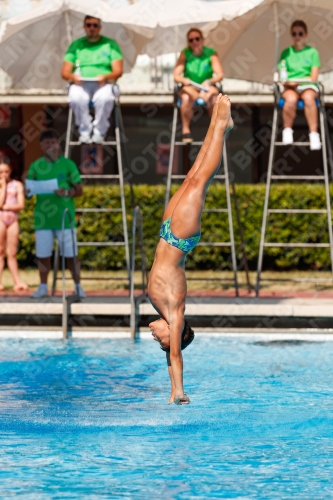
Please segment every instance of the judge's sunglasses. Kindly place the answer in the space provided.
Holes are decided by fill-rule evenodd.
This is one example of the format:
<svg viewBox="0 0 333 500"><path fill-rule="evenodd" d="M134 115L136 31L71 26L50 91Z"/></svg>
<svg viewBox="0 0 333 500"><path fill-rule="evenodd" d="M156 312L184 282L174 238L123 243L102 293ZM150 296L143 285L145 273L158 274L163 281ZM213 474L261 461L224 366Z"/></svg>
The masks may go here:
<svg viewBox="0 0 333 500"><path fill-rule="evenodd" d="M189 43L193 43L195 41L199 42L201 38L199 37L195 37L193 38L189 38L188 41Z"/></svg>
<svg viewBox="0 0 333 500"><path fill-rule="evenodd" d="M304 32L303 31L297 32L298 31L293 31L292 34L293 37L298 36L302 36L300 37L304 36Z"/></svg>
<svg viewBox="0 0 333 500"><path fill-rule="evenodd" d="M99 27L99 24L97 23L86 23L85 26L89 28L93 27L95 28Z"/></svg>

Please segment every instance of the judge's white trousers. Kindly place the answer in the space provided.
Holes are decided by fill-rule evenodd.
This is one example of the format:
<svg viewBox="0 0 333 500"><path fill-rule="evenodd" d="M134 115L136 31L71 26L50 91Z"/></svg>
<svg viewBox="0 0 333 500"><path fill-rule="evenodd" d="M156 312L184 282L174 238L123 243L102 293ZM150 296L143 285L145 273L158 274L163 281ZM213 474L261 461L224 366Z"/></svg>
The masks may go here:
<svg viewBox="0 0 333 500"><path fill-rule="evenodd" d="M115 97L112 91L113 84L109 83L101 86L96 82L82 82L81 86L74 84L70 85L68 97L70 106L72 108L75 118L75 122L79 130L80 134L90 134L93 128L102 135L105 135L110 125L109 118L113 109ZM95 112L95 118L93 122L89 109L89 104L92 100Z"/></svg>

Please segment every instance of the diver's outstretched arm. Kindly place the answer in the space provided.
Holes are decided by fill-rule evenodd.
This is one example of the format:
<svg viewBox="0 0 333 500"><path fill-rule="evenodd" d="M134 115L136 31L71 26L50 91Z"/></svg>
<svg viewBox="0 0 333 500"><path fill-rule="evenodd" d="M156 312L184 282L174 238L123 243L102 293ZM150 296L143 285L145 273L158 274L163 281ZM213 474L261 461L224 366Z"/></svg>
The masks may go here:
<svg viewBox="0 0 333 500"><path fill-rule="evenodd" d="M184 394L183 381L183 359L181 349L181 337L184 326L184 305L176 304L172 309L169 317L170 335L170 359L173 378L175 386L174 401L178 404L189 404L189 398Z"/></svg>
<svg viewBox="0 0 333 500"><path fill-rule="evenodd" d="M172 368L170 358L170 353L168 352L166 352L166 357L168 368L169 375L171 383L171 395L169 399L168 404L170 404L174 402L175 396L175 385Z"/></svg>

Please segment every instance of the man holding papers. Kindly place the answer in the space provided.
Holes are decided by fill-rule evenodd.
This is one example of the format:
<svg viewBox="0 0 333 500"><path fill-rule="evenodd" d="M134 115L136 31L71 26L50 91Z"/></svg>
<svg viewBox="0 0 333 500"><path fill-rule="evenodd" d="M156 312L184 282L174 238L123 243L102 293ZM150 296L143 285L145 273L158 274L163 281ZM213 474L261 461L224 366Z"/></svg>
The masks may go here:
<svg viewBox="0 0 333 500"><path fill-rule="evenodd" d="M187 34L187 40L188 46L180 54L174 70L174 79L176 83L183 84L179 93L182 100L180 110L182 121L182 142L189 143L193 141L190 129L190 125L193 114L193 106L196 100L201 99L202 104L205 104L210 115L212 111L215 100L218 94L218 90L214 84L223 79L223 71L221 63L215 50L204 45L204 39L201 30L196 28L191 28Z"/></svg>
<svg viewBox="0 0 333 500"><path fill-rule="evenodd" d="M74 262L72 234L68 217L65 221L64 241L62 241L62 222L63 212L67 208L70 213L75 227L75 208L73 198L82 195L82 187L80 174L74 162L60 155L60 146L57 132L53 130L46 130L41 133L40 143L44 156L32 163L27 174L26 192L29 197L36 193L37 197L34 213L34 227L36 234L36 251L41 283L38 289L31 297L36 298L41 298L48 295L47 280L51 265L51 258L55 236L60 244L60 252L64 251L68 266L74 279ZM81 276L77 268L78 281L75 285L75 291L82 298L86 296L79 282ZM76 231L74 227L75 243L74 241L75 253L77 255Z"/></svg>
<svg viewBox="0 0 333 500"><path fill-rule="evenodd" d="M123 74L123 57L117 42L100 34L101 28L100 19L86 16L84 22L85 37L76 40L71 43L64 57L62 72L62 77L71 83L69 91L69 103L74 113L76 123L80 134L79 139L81 143L102 143L109 126L109 120L114 104L113 83ZM89 110L89 104L92 100L95 110L95 119L93 123Z"/></svg>

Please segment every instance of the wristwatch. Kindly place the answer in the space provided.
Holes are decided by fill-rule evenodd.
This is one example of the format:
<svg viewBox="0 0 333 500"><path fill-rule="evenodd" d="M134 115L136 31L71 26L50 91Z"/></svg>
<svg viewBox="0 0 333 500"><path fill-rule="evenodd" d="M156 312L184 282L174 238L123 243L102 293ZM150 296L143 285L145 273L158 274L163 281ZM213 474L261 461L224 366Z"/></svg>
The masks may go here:
<svg viewBox="0 0 333 500"><path fill-rule="evenodd" d="M65 197L69 197L70 190L66 189L64 191L64 195Z"/></svg>

